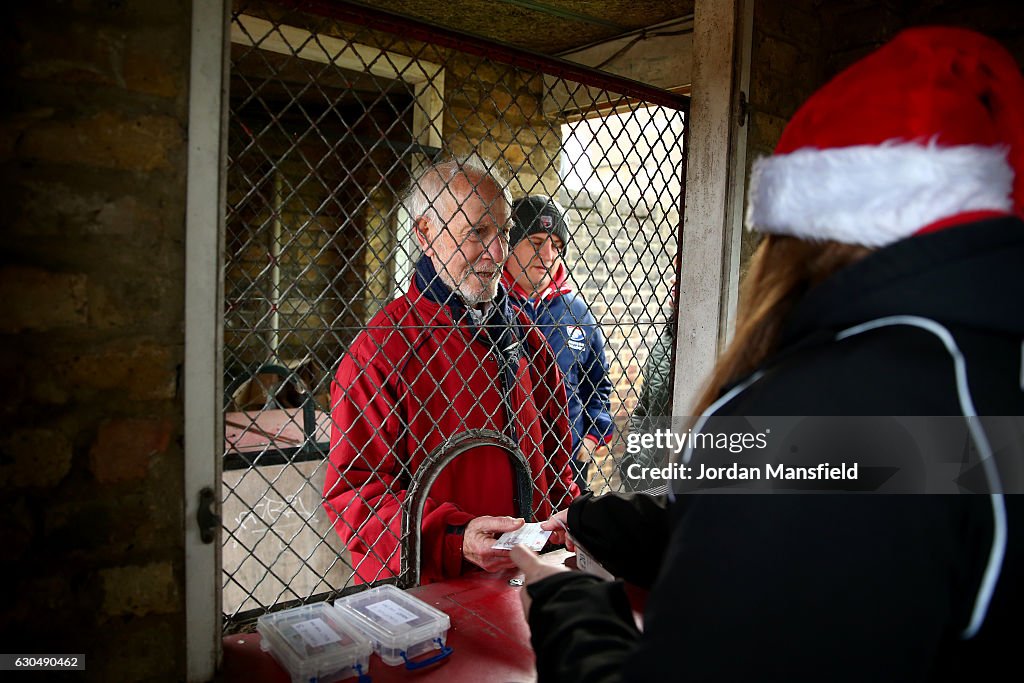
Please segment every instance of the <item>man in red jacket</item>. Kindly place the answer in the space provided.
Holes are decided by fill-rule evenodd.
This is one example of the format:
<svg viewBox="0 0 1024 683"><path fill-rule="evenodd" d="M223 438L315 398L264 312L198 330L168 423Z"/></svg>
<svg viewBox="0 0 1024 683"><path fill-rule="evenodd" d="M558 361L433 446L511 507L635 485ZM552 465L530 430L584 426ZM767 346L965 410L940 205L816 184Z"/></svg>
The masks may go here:
<svg viewBox="0 0 1024 683"><path fill-rule="evenodd" d="M332 413L331 447L324 491L326 513L351 552L356 582L368 582L399 574L402 507L411 480L425 457L457 433L477 429L493 430L509 436L529 462L533 485L531 507L535 518L546 519L579 494L569 467L570 436L564 387L556 364L542 335L518 309L512 308L499 281L508 250L510 200L504 180L479 156L455 159L428 167L414 179L403 201L422 252L407 293L388 304L356 338L339 365L331 391ZM522 526L514 504L516 477L505 451L484 445L462 455L444 469L431 487L421 526L422 580L430 581L453 577L472 565L492 572L513 566L507 552L491 549L497 535Z"/></svg>

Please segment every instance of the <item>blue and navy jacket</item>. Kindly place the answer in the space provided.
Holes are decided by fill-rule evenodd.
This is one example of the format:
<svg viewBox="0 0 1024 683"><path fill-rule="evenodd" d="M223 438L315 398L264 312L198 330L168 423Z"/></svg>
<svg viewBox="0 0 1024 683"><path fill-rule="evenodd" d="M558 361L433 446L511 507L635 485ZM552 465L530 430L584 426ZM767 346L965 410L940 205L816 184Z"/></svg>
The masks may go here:
<svg viewBox="0 0 1024 683"><path fill-rule="evenodd" d="M605 355L603 332L582 297L564 284L567 274L564 265L560 265L551 285L544 291L531 298L506 275L502 278L513 303L519 306L538 327L549 343L565 381L572 441L572 452L576 453L583 438L590 438L600 444L605 444L611 440L614 426L610 411L610 396L612 387Z"/></svg>

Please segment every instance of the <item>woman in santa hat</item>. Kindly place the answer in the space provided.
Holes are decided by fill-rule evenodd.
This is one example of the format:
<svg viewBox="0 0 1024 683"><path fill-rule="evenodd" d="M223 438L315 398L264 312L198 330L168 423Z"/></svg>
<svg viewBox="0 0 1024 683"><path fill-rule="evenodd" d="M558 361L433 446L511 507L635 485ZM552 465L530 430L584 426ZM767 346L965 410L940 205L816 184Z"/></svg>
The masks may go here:
<svg viewBox="0 0 1024 683"><path fill-rule="evenodd" d="M699 680L992 680L1019 668L1018 637L1024 606L1024 509L1019 493L1024 391L1024 79L1014 59L994 41L970 31L946 28L910 29L842 73L813 96L790 121L773 156L754 165L747 225L766 234L746 276L735 338L718 363L696 408L695 433L736 416L952 416L964 427L966 453L980 461L971 492L954 495L679 495L661 499L621 496L577 499L559 522L615 575L651 588L641 631L636 627L622 584L545 565L523 547L512 551L529 584L524 591L540 681ZM839 429L800 458L827 461L849 445ZM1016 416L998 437L982 416ZM697 465L703 454L688 448L681 462Z"/></svg>

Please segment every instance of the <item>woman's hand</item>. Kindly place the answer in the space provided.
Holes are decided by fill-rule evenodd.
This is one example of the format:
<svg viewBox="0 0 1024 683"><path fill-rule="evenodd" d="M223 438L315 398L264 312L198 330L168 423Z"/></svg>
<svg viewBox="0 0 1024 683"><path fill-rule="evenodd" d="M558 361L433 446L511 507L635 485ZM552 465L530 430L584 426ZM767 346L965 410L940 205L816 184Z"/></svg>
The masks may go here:
<svg viewBox="0 0 1024 683"><path fill-rule="evenodd" d="M528 619L531 601L526 586L534 583L554 574L569 570L563 566L554 565L543 562L538 555L523 544L518 544L511 549L510 558L524 573L524 585L520 590L521 600L525 615Z"/></svg>
<svg viewBox="0 0 1024 683"><path fill-rule="evenodd" d="M549 542L556 544L565 544L566 548L569 552L575 552L575 547L568 535L567 520L567 510L563 510L550 517L549 519L541 523L541 529L553 532L549 538Z"/></svg>

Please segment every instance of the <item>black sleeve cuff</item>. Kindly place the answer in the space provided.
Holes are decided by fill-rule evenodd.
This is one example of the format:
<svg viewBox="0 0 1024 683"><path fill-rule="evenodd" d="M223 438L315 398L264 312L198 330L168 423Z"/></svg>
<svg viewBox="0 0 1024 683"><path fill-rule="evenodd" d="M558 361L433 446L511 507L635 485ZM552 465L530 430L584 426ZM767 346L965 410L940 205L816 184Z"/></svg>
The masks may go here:
<svg viewBox="0 0 1024 683"><path fill-rule="evenodd" d="M580 495L571 502L567 512L567 526L570 534L577 540L586 545L583 539L584 533L582 522L582 518L583 510L593 497L593 493L588 491Z"/></svg>
<svg viewBox="0 0 1024 683"><path fill-rule="evenodd" d="M622 583L603 581L595 577L577 572L560 572L526 587L532 600L528 618L538 674L538 683L603 683L620 682L625 660L639 643L640 633L635 624L631 607Z"/></svg>

